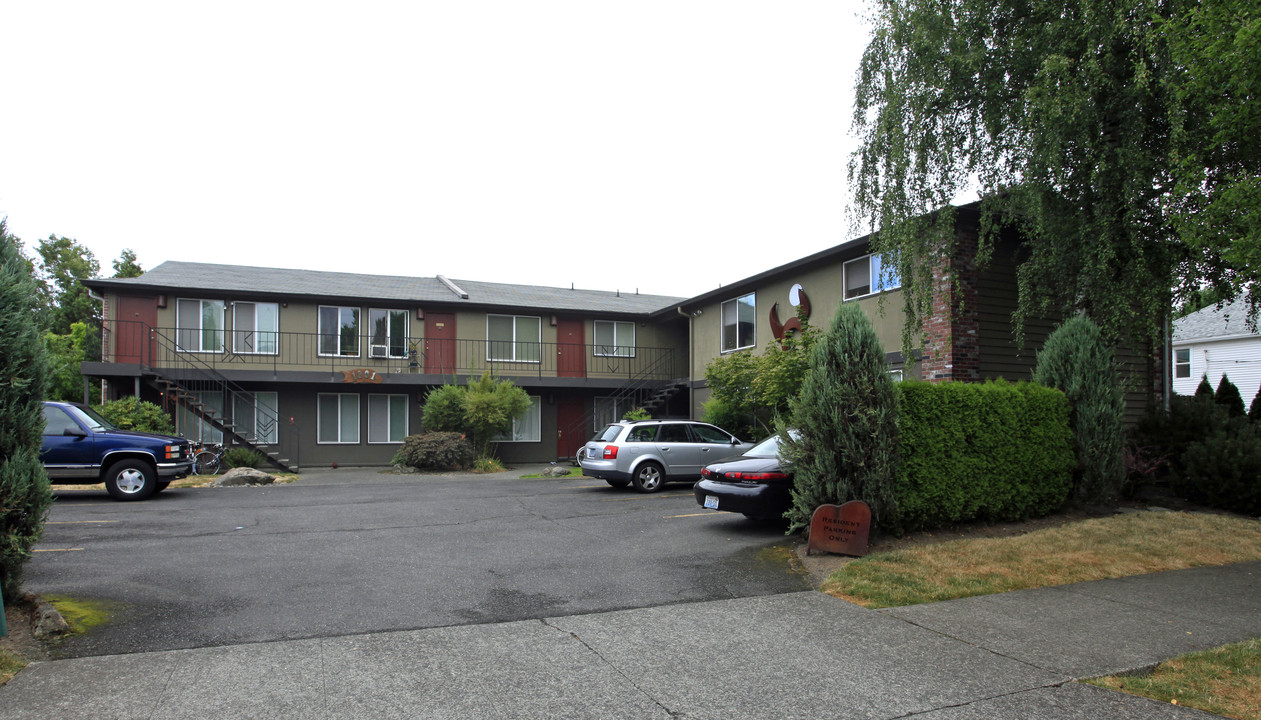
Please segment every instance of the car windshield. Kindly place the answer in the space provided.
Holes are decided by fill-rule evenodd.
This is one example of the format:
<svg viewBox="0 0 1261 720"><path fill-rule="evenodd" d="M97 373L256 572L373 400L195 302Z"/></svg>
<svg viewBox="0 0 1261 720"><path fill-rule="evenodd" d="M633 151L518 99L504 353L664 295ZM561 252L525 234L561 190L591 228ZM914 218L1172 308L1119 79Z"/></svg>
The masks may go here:
<svg viewBox="0 0 1261 720"><path fill-rule="evenodd" d="M745 456L754 457L778 457L778 452L780 444L780 437L777 435L772 435L759 443L745 453Z"/></svg>
<svg viewBox="0 0 1261 720"><path fill-rule="evenodd" d="M65 406L66 411L88 426L94 432L112 430L118 429L91 408L80 407L71 405L73 406Z"/></svg>

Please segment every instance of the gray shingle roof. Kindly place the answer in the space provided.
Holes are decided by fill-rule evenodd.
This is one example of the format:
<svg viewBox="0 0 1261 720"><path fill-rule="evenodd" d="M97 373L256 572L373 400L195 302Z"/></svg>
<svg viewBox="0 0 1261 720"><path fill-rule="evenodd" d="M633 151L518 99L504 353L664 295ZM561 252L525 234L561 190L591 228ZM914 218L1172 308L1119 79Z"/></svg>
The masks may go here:
<svg viewBox="0 0 1261 720"><path fill-rule="evenodd" d="M450 279L468 298L459 296L438 277L405 277L174 261L166 261L137 278L89 280L89 287L124 291L128 288L173 293L252 294L258 296L283 296L332 299L339 298L415 303L436 303L482 307L507 307L602 313L646 314L682 303L684 298L623 292L557 288L531 285L519 285Z"/></svg>
<svg viewBox="0 0 1261 720"><path fill-rule="evenodd" d="M1257 332L1249 328L1247 320L1248 310L1247 300L1242 298L1219 308L1215 306L1210 306L1173 321L1173 342L1178 343L1199 340L1257 335Z"/></svg>

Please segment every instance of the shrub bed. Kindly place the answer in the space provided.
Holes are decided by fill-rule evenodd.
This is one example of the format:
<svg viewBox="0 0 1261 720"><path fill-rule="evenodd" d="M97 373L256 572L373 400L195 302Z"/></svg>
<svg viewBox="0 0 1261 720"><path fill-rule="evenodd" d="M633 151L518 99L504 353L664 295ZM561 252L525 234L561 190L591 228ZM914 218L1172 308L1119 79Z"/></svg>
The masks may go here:
<svg viewBox="0 0 1261 720"><path fill-rule="evenodd" d="M424 434L407 436L398 455L404 464L420 469L439 470L467 469L473 463L476 454L472 444L463 434L456 432L433 432Z"/></svg>

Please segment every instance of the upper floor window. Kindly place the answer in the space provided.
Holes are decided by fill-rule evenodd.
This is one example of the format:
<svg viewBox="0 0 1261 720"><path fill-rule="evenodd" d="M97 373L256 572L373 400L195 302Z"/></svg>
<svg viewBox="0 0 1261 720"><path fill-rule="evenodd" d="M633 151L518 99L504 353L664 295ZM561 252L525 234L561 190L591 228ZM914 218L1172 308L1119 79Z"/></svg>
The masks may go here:
<svg viewBox="0 0 1261 720"><path fill-rule="evenodd" d="M635 357L635 324L630 322L595 320L594 324L595 342L594 355L600 356Z"/></svg>
<svg viewBox="0 0 1261 720"><path fill-rule="evenodd" d="M360 309L355 307L320 306L318 310L319 355L359 356L359 332Z"/></svg>
<svg viewBox="0 0 1261 720"><path fill-rule="evenodd" d="M272 303L234 302L233 307L233 352L240 354L277 354L278 318L278 304Z"/></svg>
<svg viewBox="0 0 1261 720"><path fill-rule="evenodd" d="M224 348L224 302L220 300L181 299L177 300L176 334L178 348L183 351L194 352L222 352Z"/></svg>
<svg viewBox="0 0 1261 720"><path fill-rule="evenodd" d="M895 268L884 264L880 255L873 254L844 263L843 269L844 285L844 299L850 299L900 287L900 279ZM889 277L882 277L882 273L887 270L893 274Z"/></svg>
<svg viewBox="0 0 1261 720"><path fill-rule="evenodd" d="M720 309L722 327L721 346L722 353L755 346L755 293L749 294L723 302Z"/></svg>
<svg viewBox="0 0 1261 720"><path fill-rule="evenodd" d="M1191 377L1191 350L1187 348L1175 349L1175 378L1187 378Z"/></svg>
<svg viewBox="0 0 1261 720"><path fill-rule="evenodd" d="M487 315L487 359L493 361L540 362L541 318L528 316Z"/></svg>
<svg viewBox="0 0 1261 720"><path fill-rule="evenodd" d="M408 328L409 321L407 310L369 309L370 340L370 357L381 358L402 358L407 356Z"/></svg>

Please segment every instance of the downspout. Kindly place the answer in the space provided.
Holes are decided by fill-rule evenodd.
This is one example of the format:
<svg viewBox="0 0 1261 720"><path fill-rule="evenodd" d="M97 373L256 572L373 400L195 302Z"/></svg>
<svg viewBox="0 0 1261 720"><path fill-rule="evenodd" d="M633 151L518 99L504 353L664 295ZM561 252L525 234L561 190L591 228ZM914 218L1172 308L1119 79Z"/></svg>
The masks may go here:
<svg viewBox="0 0 1261 720"><path fill-rule="evenodd" d="M1163 380L1163 403L1165 412L1169 413L1171 409L1172 381L1172 351L1171 347L1172 339L1170 313L1166 310L1163 329L1162 357L1163 365L1161 376Z"/></svg>
<svg viewBox="0 0 1261 720"><path fill-rule="evenodd" d="M689 419L694 419L694 389L692 360L693 356L694 329L693 328L693 316L683 310L681 306L676 306L676 312L681 316L687 319L688 323L688 335L687 354L686 358L688 383Z"/></svg>
<svg viewBox="0 0 1261 720"><path fill-rule="evenodd" d="M97 294L89 288L88 293L90 298L101 303L102 307L102 325L104 325L104 308L106 307L105 298ZM83 405L90 405L90 397L88 379L84 377L84 390ZM106 379L100 378L100 397L103 404L106 400ZM102 326L101 339L101 346L100 350L102 360L106 357L105 352L105 334ZM137 385L136 392L136 398L139 399L139 388Z"/></svg>

